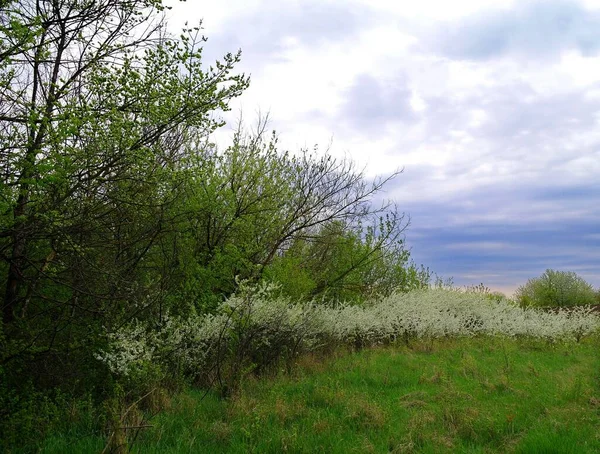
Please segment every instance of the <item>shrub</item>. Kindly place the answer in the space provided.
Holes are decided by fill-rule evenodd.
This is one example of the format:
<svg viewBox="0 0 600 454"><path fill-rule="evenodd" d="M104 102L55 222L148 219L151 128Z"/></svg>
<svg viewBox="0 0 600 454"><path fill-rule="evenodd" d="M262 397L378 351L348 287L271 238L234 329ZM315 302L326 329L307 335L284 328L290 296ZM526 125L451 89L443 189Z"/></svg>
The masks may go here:
<svg viewBox="0 0 600 454"><path fill-rule="evenodd" d="M110 347L96 356L116 374L126 380L147 372L149 364L160 366L162 370L188 377L207 385L216 382L222 392L229 393L248 372L259 372L282 361L289 361L304 352L344 345L360 347L416 338L487 335L538 337L549 341L578 340L597 331L600 326L600 316L587 306L549 312L536 308L521 308L504 299L489 298L483 293L444 289L423 289L393 295L361 306L345 304L330 306L315 303L301 304L280 296L275 286L264 286L246 288L223 303L215 315L189 317L185 319L166 318L157 329L137 323L110 335Z"/></svg>
<svg viewBox="0 0 600 454"><path fill-rule="evenodd" d="M517 302L523 307L535 306L536 307L563 307L596 304L596 296L594 290L590 284L573 272L569 272L557 271L548 269L541 277L537 278L531 279L524 285L518 288L515 295Z"/></svg>
<svg viewBox="0 0 600 454"><path fill-rule="evenodd" d="M318 341L317 336L325 330L315 325L317 313L311 304L291 304L290 300L279 295L278 288L268 283L255 287L241 286L239 292L233 295L220 305L216 314L196 315L180 318L165 316L158 327L136 322L108 336L109 347L97 353L96 358L107 365L115 375L126 381L137 380L149 373L149 365L162 365L162 370L174 375L178 375L205 385L216 382L225 391L239 381L245 373L252 371L259 372L283 360L290 360L305 350L313 350Z"/></svg>

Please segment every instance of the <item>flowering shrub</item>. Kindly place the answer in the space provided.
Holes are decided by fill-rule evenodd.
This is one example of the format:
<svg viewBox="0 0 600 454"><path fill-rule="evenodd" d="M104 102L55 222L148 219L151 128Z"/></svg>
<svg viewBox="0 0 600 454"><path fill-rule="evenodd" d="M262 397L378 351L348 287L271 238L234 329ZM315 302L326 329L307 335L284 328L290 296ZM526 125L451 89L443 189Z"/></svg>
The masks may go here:
<svg viewBox="0 0 600 454"><path fill-rule="evenodd" d="M280 360L297 356L301 352L317 348L322 330L313 305L291 304L289 300L277 295L277 287L268 284L254 288L242 287L240 293L231 297L219 306L217 313L203 316L193 316L183 319L166 316L158 327L147 326L138 322L109 335L109 348L97 353L96 358L106 364L113 373L122 376L129 376L143 371L148 363L160 364L166 370L202 381L218 381L222 386L235 381L247 370L259 370Z"/></svg>
<svg viewBox="0 0 600 454"><path fill-rule="evenodd" d="M469 336L479 334L517 336L532 336L553 340L570 338L578 339L597 330L600 326L600 319L590 308L580 307L574 310L559 310L553 313L532 308L522 309L512 304L505 299L491 299L476 293L444 289L428 289L393 295L367 307L343 307L335 311L328 311L322 315L327 318L327 325L340 341L350 341L359 333L370 344L403 337L422 337Z"/></svg>
<svg viewBox="0 0 600 454"><path fill-rule="evenodd" d="M520 308L504 298L488 298L479 293L445 289L424 289L390 296L363 306L343 305L331 307L313 302L309 304L294 304L290 300L277 295L275 286L264 285L254 288L246 288L222 303L215 315L196 316L185 319L166 318L158 329L151 329L137 323L110 335L110 348L97 354L97 358L106 363L114 374L127 375L149 361L192 377L208 377L211 370L221 385L234 382L249 370L257 370L284 359L290 359L302 352L340 344L363 346L421 337L472 336L480 334L499 336L525 336L556 340L578 340L597 331L600 327L600 315L585 307L549 312L534 308Z"/></svg>
<svg viewBox="0 0 600 454"><path fill-rule="evenodd" d="M109 348L96 354L96 358L108 365L111 371L117 375L128 376L143 369L148 362L163 364L167 369L180 371L186 375L193 375L205 364L216 349L226 318L222 313L217 315L193 316L186 319L172 318L167 315L158 327L151 328L138 322L108 335L109 341Z"/></svg>

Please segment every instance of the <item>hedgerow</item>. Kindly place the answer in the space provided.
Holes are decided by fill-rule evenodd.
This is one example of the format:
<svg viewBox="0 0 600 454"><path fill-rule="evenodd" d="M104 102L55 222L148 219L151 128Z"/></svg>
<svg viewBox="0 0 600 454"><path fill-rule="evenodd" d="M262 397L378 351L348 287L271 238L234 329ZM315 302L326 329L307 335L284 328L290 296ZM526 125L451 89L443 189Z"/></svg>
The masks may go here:
<svg viewBox="0 0 600 454"><path fill-rule="evenodd" d="M482 294L451 289L425 289L395 294L360 306L347 304L329 305L316 301L306 304L295 303L282 296L272 284L245 288L222 303L215 314L182 318L165 317L158 327L135 323L109 335L109 347L95 355L117 376L126 377L142 373L150 365L158 365L169 371L204 382L217 383L226 390L249 371L259 371L280 361L293 359L302 353L343 345L362 347L402 340L481 335L540 338L550 342L575 341L600 330L600 316L587 307L549 312L534 308L521 308L504 298L489 298Z"/></svg>

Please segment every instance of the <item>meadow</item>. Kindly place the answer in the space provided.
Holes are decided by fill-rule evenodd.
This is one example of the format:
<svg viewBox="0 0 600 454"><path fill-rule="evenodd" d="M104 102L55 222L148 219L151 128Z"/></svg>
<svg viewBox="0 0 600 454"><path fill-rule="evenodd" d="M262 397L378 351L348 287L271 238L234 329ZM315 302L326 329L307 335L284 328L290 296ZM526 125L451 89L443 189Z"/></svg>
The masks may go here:
<svg viewBox="0 0 600 454"><path fill-rule="evenodd" d="M358 350L340 349L326 356L308 353L299 357L291 370L275 369L259 378L247 375L235 394L225 400L215 393L190 389L162 401L163 411L146 421L143 412L132 413L128 422L131 426L147 424L130 446L133 453L249 452L357 453L404 452L436 453L447 452L482 453L503 452L526 453L600 453L600 339L593 335L578 343L550 342L546 340L478 336L468 338L424 339ZM68 432L56 434L44 441L40 453L101 452L107 442L104 437L87 433L86 425L73 424Z"/></svg>
<svg viewBox="0 0 600 454"><path fill-rule="evenodd" d="M179 319L166 317L161 330L152 330L139 323L127 326L111 338L111 347L96 354L129 389L149 390L111 401L115 408L93 415L94 405L73 407L65 421L54 421L40 441L23 449L49 453L102 452L176 453L183 452L533 452L582 453L600 451L600 316L589 307L549 310L519 307L512 301L493 294L453 289L426 289L380 298L363 305L339 304L299 304L280 294L276 285L249 286L223 303L214 315ZM188 380L176 392L164 388L165 371Z"/></svg>

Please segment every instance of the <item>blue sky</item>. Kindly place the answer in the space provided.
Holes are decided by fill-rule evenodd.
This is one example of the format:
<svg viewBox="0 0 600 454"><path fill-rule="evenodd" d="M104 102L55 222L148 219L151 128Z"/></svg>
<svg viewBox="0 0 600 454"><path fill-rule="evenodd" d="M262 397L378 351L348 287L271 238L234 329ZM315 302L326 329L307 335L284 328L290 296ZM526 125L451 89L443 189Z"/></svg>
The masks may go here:
<svg viewBox="0 0 600 454"><path fill-rule="evenodd" d="M241 112L249 121L259 111L270 112L271 126L278 131L282 147L293 150L317 144L338 156L349 156L371 176L383 175L401 167L405 171L389 185L385 194L412 218L407 237L414 259L461 286L482 283L507 293L549 268L576 272L595 286L600 288L600 1L421 0L417 2L338 0L254 0L218 2L196 0L174 5L169 21L174 30L186 21L192 26L202 20L207 42L204 49L207 62L241 48L243 60L238 69L251 75L251 88L232 105L231 122ZM220 133L222 140L232 133L226 126Z"/></svg>

